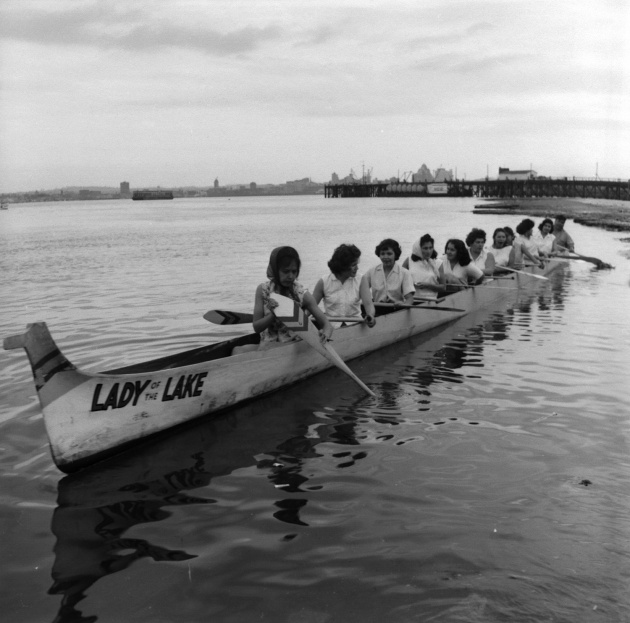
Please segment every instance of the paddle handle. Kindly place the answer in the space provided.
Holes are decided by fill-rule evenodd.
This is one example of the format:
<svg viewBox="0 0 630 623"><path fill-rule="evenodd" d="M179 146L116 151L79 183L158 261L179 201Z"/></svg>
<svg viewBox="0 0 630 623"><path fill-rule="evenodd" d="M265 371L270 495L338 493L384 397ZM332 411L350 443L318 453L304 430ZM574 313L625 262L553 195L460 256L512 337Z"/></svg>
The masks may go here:
<svg viewBox="0 0 630 623"><path fill-rule="evenodd" d="M456 312L465 312L466 310L458 308L445 307L441 307L436 305L417 305L402 303L375 303L375 307L391 308L400 309L429 310ZM420 302L423 302L421 298Z"/></svg>

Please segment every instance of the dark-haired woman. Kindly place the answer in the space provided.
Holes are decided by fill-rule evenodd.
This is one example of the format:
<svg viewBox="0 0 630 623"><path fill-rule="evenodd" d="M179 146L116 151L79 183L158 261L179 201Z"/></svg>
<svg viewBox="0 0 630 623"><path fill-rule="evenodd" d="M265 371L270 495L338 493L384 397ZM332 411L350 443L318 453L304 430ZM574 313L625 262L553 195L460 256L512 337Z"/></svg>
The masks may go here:
<svg viewBox="0 0 630 623"><path fill-rule="evenodd" d="M512 265L513 261L513 245L507 245L508 235L504 228L496 228L493 234L493 243L489 251L493 255L495 263L495 272L499 272L501 268Z"/></svg>
<svg viewBox="0 0 630 623"><path fill-rule="evenodd" d="M326 315L331 316L355 317L361 322L361 304L362 302L366 313L366 323L369 327L373 327L375 323L375 310L369 288L358 273L358 269L361 252L354 244L342 244L335 249L328 265L331 272L328 276L319 279L315 286L313 293L314 300L318 303L323 299ZM333 326L340 326L340 323L333 323Z"/></svg>
<svg viewBox="0 0 630 623"><path fill-rule="evenodd" d="M413 244L411 256L404 261L402 266L410 271L416 290L417 294L426 299L433 299L437 298L438 292L445 292L445 287L442 281L439 269L442 261L437 258L437 254L434 247L434 240L429 234L425 234L417 241Z"/></svg>
<svg viewBox="0 0 630 623"><path fill-rule="evenodd" d="M485 250L486 238L486 234L484 230L473 228L466 238L466 244L468 248L471 259L474 265L481 269L484 275L493 275L495 268L495 259L492 253Z"/></svg>
<svg viewBox="0 0 630 623"><path fill-rule="evenodd" d="M534 239L537 245L539 255L544 256L550 256L552 252L555 239L555 236L552 232L554 228L553 220L546 218L538 225L539 233L534 235Z"/></svg>
<svg viewBox="0 0 630 623"><path fill-rule="evenodd" d="M301 266L301 262L297 250L287 246L274 249L271 254L267 272L268 281L261 284L256 289L253 319L253 329L260 334L260 349L268 348L286 342L294 341L300 339L277 319L273 312L275 306L274 301L270 299L270 294L277 293L292 298L315 317L321 327L320 332L324 340L330 338L333 330L332 326L325 315L319 308L313 297L297 280Z"/></svg>
<svg viewBox="0 0 630 623"><path fill-rule="evenodd" d="M476 284L482 282L484 274L482 270L473 264L466 246L462 240L456 239L451 239L446 242L444 260L440 268L444 281L447 285L466 286L471 282Z"/></svg>
<svg viewBox="0 0 630 623"><path fill-rule="evenodd" d="M385 239L379 243L375 250L375 254L380 258L381 264L372 268L363 276L363 280L371 290L373 301L378 302L387 302L412 304L415 288L411 274L408 270L400 266L397 262L403 252L398 242L392 239Z"/></svg>
<svg viewBox="0 0 630 623"><path fill-rule="evenodd" d="M543 268L544 264L540 259L536 242L532 237L535 224L533 220L526 218L517 225L516 230L518 235L514 241L514 264L517 268L522 267L525 259L529 260L529 263Z"/></svg>

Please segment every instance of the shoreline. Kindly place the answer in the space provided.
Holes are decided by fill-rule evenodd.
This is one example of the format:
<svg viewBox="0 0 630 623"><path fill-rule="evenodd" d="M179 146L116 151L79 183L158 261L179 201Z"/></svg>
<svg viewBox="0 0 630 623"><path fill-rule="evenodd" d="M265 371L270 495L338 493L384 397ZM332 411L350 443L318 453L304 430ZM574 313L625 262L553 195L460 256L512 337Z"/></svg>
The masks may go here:
<svg viewBox="0 0 630 623"><path fill-rule="evenodd" d="M599 227L610 231L625 232L630 232L630 202L611 200L604 200L561 198L523 198L499 200L487 198L483 203L475 205L474 213L483 214L516 214L553 218L558 214L563 214L575 222L586 226ZM603 203L593 203L599 200Z"/></svg>

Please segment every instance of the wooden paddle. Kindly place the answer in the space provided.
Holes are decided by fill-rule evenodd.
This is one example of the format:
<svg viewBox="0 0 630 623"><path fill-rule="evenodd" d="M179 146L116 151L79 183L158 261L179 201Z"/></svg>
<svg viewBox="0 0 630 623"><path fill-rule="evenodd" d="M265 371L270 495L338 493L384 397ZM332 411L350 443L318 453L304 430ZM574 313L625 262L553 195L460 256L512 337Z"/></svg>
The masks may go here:
<svg viewBox="0 0 630 623"><path fill-rule="evenodd" d="M566 256L562 255L556 256L560 259L567 259L582 260L587 262L592 263L598 268L610 269L614 268L613 266L604 262L598 258L594 257L586 256L581 255L573 251L571 251L566 247L558 245L559 248L571 254Z"/></svg>
<svg viewBox="0 0 630 623"><path fill-rule="evenodd" d="M215 324L222 325L245 324L249 324L253 323L253 314L249 313L228 311L226 310L210 310L203 315L204 319ZM364 323L366 319L358 317L350 317L338 316L340 317L327 316L331 322L350 323Z"/></svg>
<svg viewBox="0 0 630 623"><path fill-rule="evenodd" d="M500 289L505 291L508 290L504 287L500 286L489 285L485 283L483 284L479 284L477 285L473 284L469 284L465 286L462 285L458 290L454 290L453 294L454 293L463 289L474 289L478 288L487 289ZM487 282L490 283L492 282Z"/></svg>
<svg viewBox="0 0 630 623"><path fill-rule="evenodd" d="M594 264L598 268L612 268L612 266L603 262L603 261L598 258L593 257L585 256L575 253L567 259L582 260ZM559 257L562 259L562 256Z"/></svg>
<svg viewBox="0 0 630 623"><path fill-rule="evenodd" d="M542 280L550 280L546 277L542 275L538 275L531 273L514 269L503 265L502 269L510 271L516 273L525 275L534 278Z"/></svg>
<svg viewBox="0 0 630 623"><path fill-rule="evenodd" d="M378 302L374 303L376 307L389 308L404 309L427 310L447 311L448 312L457 312L459 313L467 311L459 308L441 307L433 305L429 306L407 304L401 303L396 303Z"/></svg>
<svg viewBox="0 0 630 623"><path fill-rule="evenodd" d="M431 302L438 303L442 302L445 299L444 295L438 298L424 297L420 296L416 294L415 296L414 294L414 301L422 302Z"/></svg>
<svg viewBox="0 0 630 623"><path fill-rule="evenodd" d="M311 347L353 379L369 396L377 397L349 368L328 342L323 342L319 332L306 315L303 309L292 299L273 292L270 297L279 304L274 310L275 317L289 329L294 332Z"/></svg>

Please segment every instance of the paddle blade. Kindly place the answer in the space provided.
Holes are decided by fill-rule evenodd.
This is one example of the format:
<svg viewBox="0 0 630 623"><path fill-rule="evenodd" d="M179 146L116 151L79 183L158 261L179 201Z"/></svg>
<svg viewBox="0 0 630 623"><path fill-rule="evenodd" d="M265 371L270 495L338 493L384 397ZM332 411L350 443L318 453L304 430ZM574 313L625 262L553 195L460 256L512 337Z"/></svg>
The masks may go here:
<svg viewBox="0 0 630 623"><path fill-rule="evenodd" d="M359 379L350 369L341 358L337 352L336 352L328 342L324 347L324 348L327 353L327 358L351 378L369 395L376 398L376 394Z"/></svg>
<svg viewBox="0 0 630 623"><path fill-rule="evenodd" d="M223 310L210 310L203 315L204 319L215 324L222 325L245 324L253 322L253 314L234 312Z"/></svg>

